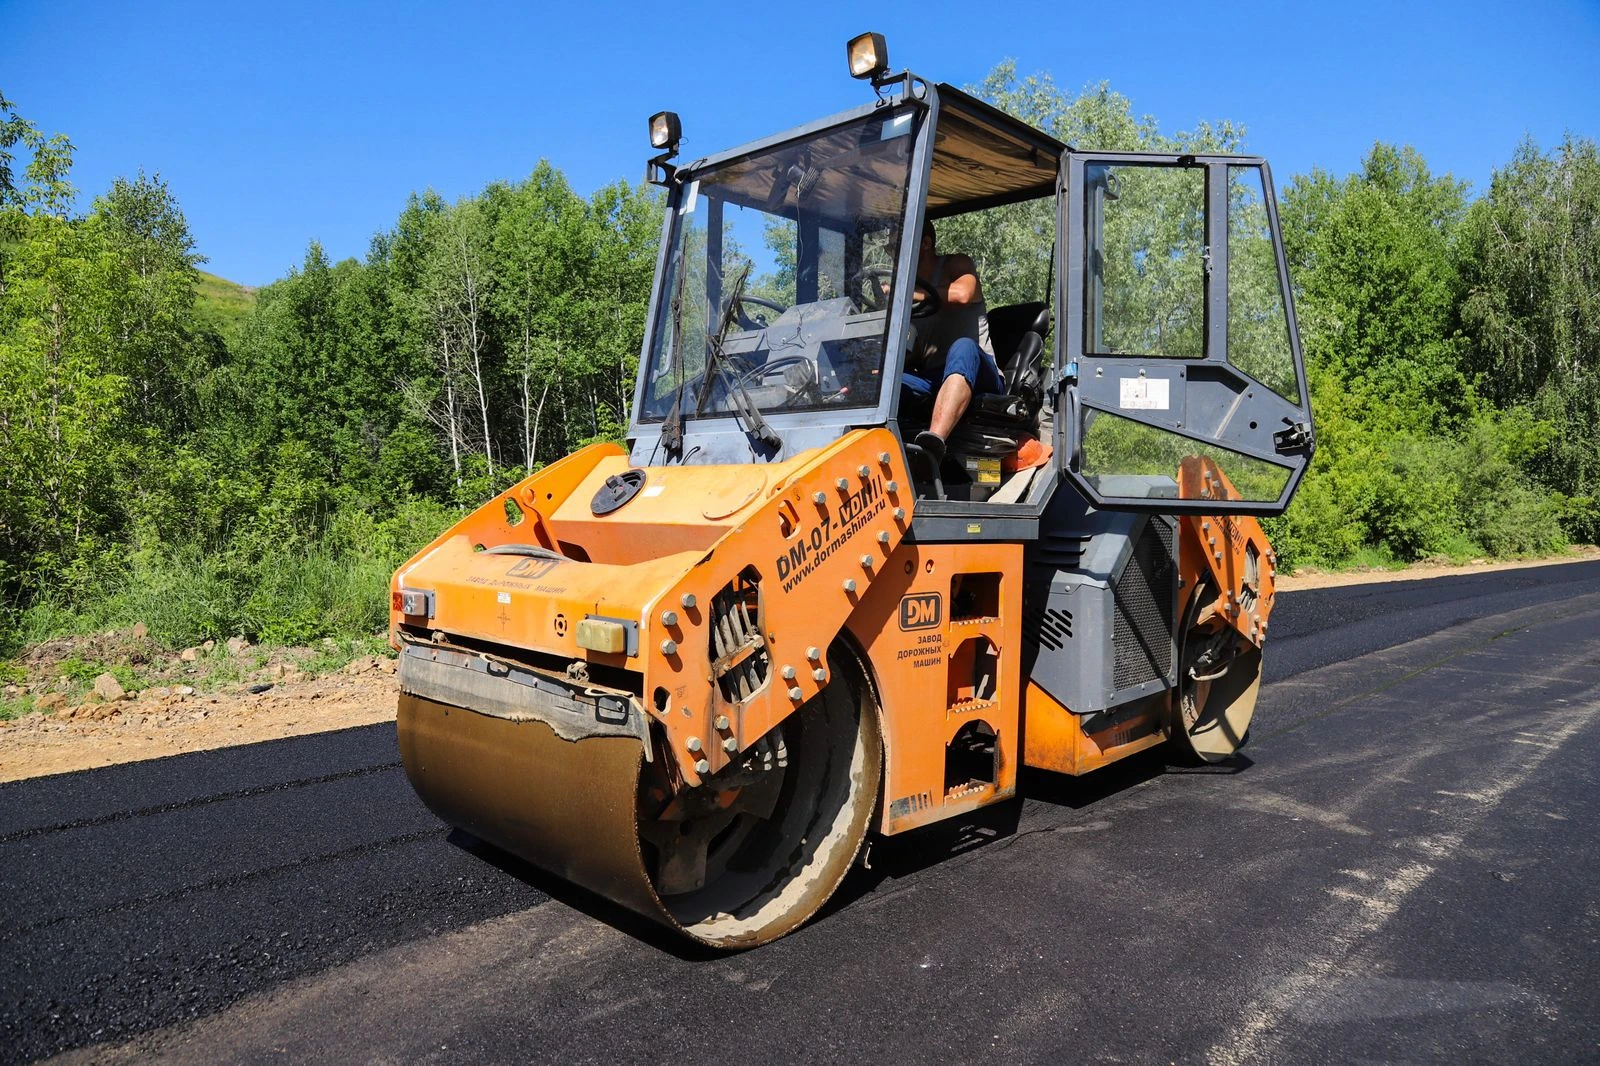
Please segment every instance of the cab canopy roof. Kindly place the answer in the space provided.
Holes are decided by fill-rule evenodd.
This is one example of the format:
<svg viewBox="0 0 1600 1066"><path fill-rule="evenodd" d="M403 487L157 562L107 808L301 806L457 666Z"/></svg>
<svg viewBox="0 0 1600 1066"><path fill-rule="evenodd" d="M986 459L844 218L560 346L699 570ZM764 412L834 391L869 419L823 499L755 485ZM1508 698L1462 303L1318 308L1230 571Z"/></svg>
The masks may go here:
<svg viewBox="0 0 1600 1066"><path fill-rule="evenodd" d="M927 215L937 218L1053 194L1060 157L1067 146L1055 138L946 83L937 86L940 107L927 200Z"/></svg>
<svg viewBox="0 0 1600 1066"><path fill-rule="evenodd" d="M724 201L777 214L789 214L797 187L805 190L806 208L824 217L893 219L901 214L903 182L912 146L910 112L902 105L833 119L685 166L689 175L716 165L717 196ZM936 86L940 106L927 199L927 214L932 219L1053 194L1059 159L1066 146L1053 137L948 84Z"/></svg>

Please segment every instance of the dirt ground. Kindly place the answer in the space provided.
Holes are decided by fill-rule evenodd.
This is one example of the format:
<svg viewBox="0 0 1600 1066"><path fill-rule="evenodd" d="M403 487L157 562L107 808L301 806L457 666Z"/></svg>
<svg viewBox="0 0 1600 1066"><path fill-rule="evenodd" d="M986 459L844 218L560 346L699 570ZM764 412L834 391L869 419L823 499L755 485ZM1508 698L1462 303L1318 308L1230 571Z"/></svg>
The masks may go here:
<svg viewBox="0 0 1600 1066"><path fill-rule="evenodd" d="M34 713L0 725L0 782L394 720L397 694L394 678L386 673L361 676L332 676L284 684L266 693L228 692L159 698L145 693L125 702L73 709L76 713Z"/></svg>
<svg viewBox="0 0 1600 1066"><path fill-rule="evenodd" d="M251 658L249 650L209 649L192 662L156 648L138 630L51 642L32 649L21 660L33 678L45 679L71 658L137 664L148 679L162 682L129 694L95 679L105 693L57 691L61 686L34 679L30 687L42 691L48 709L0 723L0 782L382 722L394 719L397 693L392 658L362 655L334 672L305 677L298 666L314 655L312 649L291 649ZM1281 591L1432 578L1600 559L1600 548L1589 547L1562 559L1504 563L1478 562L1459 567L1445 562L1424 562L1398 571L1337 572L1305 571L1278 579ZM203 692L186 680L206 683L207 659L213 667L225 655L233 656L239 680Z"/></svg>
<svg viewBox="0 0 1600 1066"><path fill-rule="evenodd" d="M1456 576L1494 571L1511 570L1600 559L1600 546L1578 546L1562 557L1506 562L1476 560L1466 564L1455 564L1443 559L1425 560L1397 570L1381 569L1357 571L1326 571L1308 568L1278 578L1277 586L1280 591L1286 591L1401 581L1421 580L1445 576Z"/></svg>
<svg viewBox="0 0 1600 1066"><path fill-rule="evenodd" d="M28 676L24 683L5 686L8 697L23 693L45 709L0 722L0 782L393 720L397 704L393 658L362 655L329 672L314 673L316 649L191 649L183 653L162 652L138 631L62 639L31 648L20 661ZM63 669L84 661L107 665L142 683L126 688L107 670L89 686L64 681Z"/></svg>

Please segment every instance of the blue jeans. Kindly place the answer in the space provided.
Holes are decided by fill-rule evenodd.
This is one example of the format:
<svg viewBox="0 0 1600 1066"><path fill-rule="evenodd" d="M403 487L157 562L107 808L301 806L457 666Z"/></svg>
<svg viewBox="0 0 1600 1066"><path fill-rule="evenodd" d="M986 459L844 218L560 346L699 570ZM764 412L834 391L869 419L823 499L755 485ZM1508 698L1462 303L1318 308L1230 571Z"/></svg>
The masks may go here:
<svg viewBox="0 0 1600 1066"><path fill-rule="evenodd" d="M911 393L926 397L933 397L945 379L955 374L963 377L976 394L1005 392L1004 382L994 357L983 351L974 339L963 337L954 342L946 356L942 378L937 384L924 377L908 372L903 375L903 384Z"/></svg>

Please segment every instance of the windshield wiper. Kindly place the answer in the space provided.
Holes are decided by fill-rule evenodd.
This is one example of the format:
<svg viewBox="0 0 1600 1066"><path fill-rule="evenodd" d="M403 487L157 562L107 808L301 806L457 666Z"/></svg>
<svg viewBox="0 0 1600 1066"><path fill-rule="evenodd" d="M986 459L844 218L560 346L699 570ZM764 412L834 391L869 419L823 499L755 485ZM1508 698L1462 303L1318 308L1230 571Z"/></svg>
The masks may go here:
<svg viewBox="0 0 1600 1066"><path fill-rule="evenodd" d="M712 392L713 372L720 376L729 389L729 406L747 430L769 447L779 450L783 443L781 438L765 419L739 378L730 376L724 366L725 356L723 345L726 337L738 315L739 302L753 266L753 262L747 260L734 282L723 308L718 328L709 341L709 348L702 386L695 413L697 417L703 415Z"/></svg>
<svg viewBox="0 0 1600 1066"><path fill-rule="evenodd" d="M678 382L672 407L662 424L661 441L669 455L683 453L682 415L681 411L685 382L685 376L683 372L681 346L682 324L681 312L686 275L684 268L682 251L679 251L675 265L676 281L670 312L673 331L669 359L670 372L677 376Z"/></svg>
<svg viewBox="0 0 1600 1066"><path fill-rule="evenodd" d="M711 393L713 380L712 375L713 370L720 370L724 355L724 341L737 316L738 305L753 265L748 259L735 279L724 302L716 331L708 340L708 353L703 380L695 411L696 416L703 415Z"/></svg>

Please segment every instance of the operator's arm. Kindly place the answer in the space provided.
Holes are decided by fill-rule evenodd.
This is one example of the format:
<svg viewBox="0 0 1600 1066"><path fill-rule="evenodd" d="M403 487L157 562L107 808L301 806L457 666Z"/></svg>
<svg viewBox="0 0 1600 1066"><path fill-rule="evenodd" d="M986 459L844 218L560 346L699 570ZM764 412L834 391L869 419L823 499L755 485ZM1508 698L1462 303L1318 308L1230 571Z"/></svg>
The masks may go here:
<svg viewBox="0 0 1600 1066"><path fill-rule="evenodd" d="M982 299L981 283L976 273L976 266L971 256L955 254L948 257L946 269L951 278L943 295L945 304L967 304Z"/></svg>

